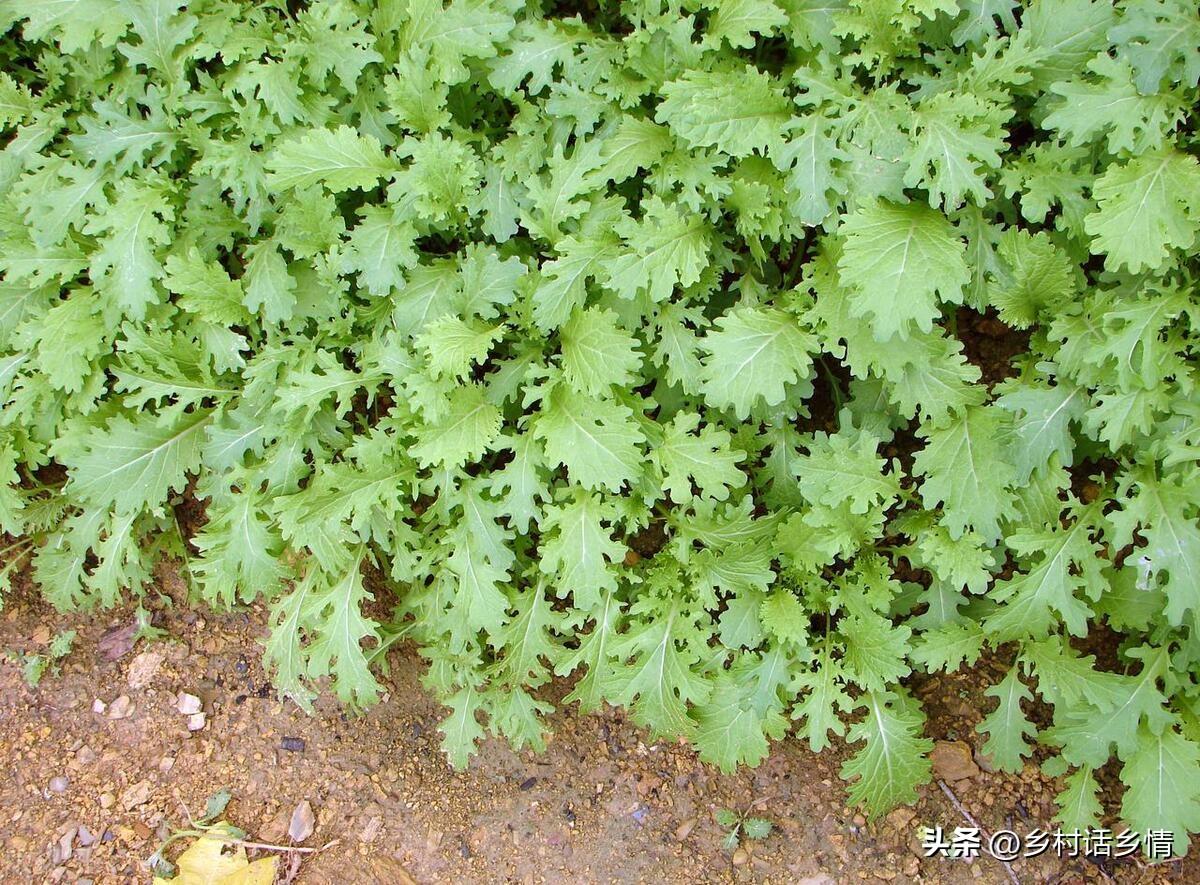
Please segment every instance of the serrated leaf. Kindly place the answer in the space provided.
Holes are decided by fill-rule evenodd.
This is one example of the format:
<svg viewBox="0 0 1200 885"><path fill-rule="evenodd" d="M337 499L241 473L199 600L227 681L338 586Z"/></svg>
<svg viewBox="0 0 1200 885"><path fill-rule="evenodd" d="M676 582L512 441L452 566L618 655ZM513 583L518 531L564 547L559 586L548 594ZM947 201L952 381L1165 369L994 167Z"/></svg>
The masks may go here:
<svg viewBox="0 0 1200 885"><path fill-rule="evenodd" d="M1098 208L1084 220L1085 229L1093 238L1093 250L1105 253L1105 266L1112 269L1123 268L1132 273L1160 268L1172 249L1190 249L1200 231L1200 160L1171 148L1161 148L1121 164L1114 164L1097 180L1093 189Z"/></svg>
<svg viewBox="0 0 1200 885"><path fill-rule="evenodd" d="M661 472L663 489L677 502L682 503L692 497L693 482L701 496L723 501L729 498L730 491L745 484L745 475L738 467L745 454L731 450L729 433L707 425L695 432L700 424L700 415L680 413L665 429L662 442L651 450L651 460Z"/></svg>
<svg viewBox="0 0 1200 885"><path fill-rule="evenodd" d="M623 386L630 383L641 363L641 356L637 349L639 343L619 326L616 314L611 311L594 309L578 310L559 332L562 345L564 378L577 390L592 397L607 395L613 385Z"/></svg>
<svg viewBox="0 0 1200 885"><path fill-rule="evenodd" d="M1024 757L1030 755L1032 750L1025 737L1035 737L1036 730L1026 717L1021 705L1021 701L1033 701L1032 695L1020 679L1018 667L1013 665L1000 682L986 690L984 694L999 700L996 709L989 713L977 727L977 731L988 735L982 749L990 758L993 765L1001 771L1016 773L1022 769Z"/></svg>
<svg viewBox="0 0 1200 885"><path fill-rule="evenodd" d="M958 303L970 275L964 259L965 246L942 214L926 207L915 205L900 206L881 201L863 208L844 222L842 228L845 244L838 266L840 281L850 292L850 308L855 315L869 317L876 338L882 341L894 336L907 337L911 327L928 332L939 312L938 301Z"/></svg>
<svg viewBox="0 0 1200 885"><path fill-rule="evenodd" d="M574 480L586 488L604 488L614 492L638 474L641 457L639 448L645 439L633 422L631 409L606 400L596 400L572 395L560 387L555 389L535 426L534 434L543 441L548 461L552 464L565 466Z"/></svg>
<svg viewBox="0 0 1200 885"><path fill-rule="evenodd" d="M804 694L793 710L791 718L803 721L802 732L813 752L819 752L831 744L828 736L830 732L839 737L846 734L846 728L838 713L848 713L855 708L853 702L840 683L841 676L826 652L811 671L800 674L795 680L795 688Z"/></svg>
<svg viewBox="0 0 1200 885"><path fill-rule="evenodd" d="M1175 856L1184 856L1189 844L1188 833L1200 830L1200 750L1196 743L1173 729L1168 729L1159 734L1144 732L1139 735L1136 749L1126 759L1120 777L1127 789L1122 800L1121 811L1124 818L1137 831L1164 830L1173 835L1173 851Z"/></svg>
<svg viewBox="0 0 1200 885"><path fill-rule="evenodd" d="M757 765L768 753L768 743L759 717L755 711L744 706L741 691L730 681L720 681L707 702L697 708L695 715L697 721L695 740L702 760L717 765L722 771L733 772L739 764ZM776 711L775 717L781 719Z"/></svg>
<svg viewBox="0 0 1200 885"><path fill-rule="evenodd" d="M797 475L801 492L809 501L835 507L847 501L853 513L865 513L868 509L893 500L899 494L899 486L893 475L885 471L885 461L876 455L880 440L867 433L861 433L855 440L846 435L817 433L814 437L807 452L793 463L793 470Z"/></svg>
<svg viewBox="0 0 1200 885"><path fill-rule="evenodd" d="M272 186L285 189L321 184L333 192L374 187L380 179L394 173L395 168L385 155L377 139L373 135L359 133L350 127L343 125L333 129L320 129L286 140L277 147L270 159L267 182Z"/></svg>
<svg viewBox="0 0 1200 885"><path fill-rule="evenodd" d="M841 777L850 782L849 793L851 801L863 807L871 817L876 817L898 804L914 802L917 798L917 787L929 781L931 765L927 755L932 749L933 741L920 736L925 718L907 697L893 692L871 692L864 695L860 707L866 710L864 717L850 727L847 737L849 743L865 742L864 746L842 766Z"/></svg>
<svg viewBox="0 0 1200 885"><path fill-rule="evenodd" d="M1064 830L1085 832L1099 827L1103 813L1103 809L1097 796L1100 788L1090 767L1083 766L1067 777L1065 789L1056 795L1055 799L1058 810L1054 818L1062 825Z"/></svg>
<svg viewBox="0 0 1200 885"><path fill-rule="evenodd" d="M410 449L420 464L458 466L482 456L500 433L501 419L498 408L488 400L485 390L477 385L465 385L455 396L444 417L435 424L419 432L417 444Z"/></svg>
<svg viewBox="0 0 1200 885"><path fill-rule="evenodd" d="M562 504L548 506L539 526L545 538L541 551L540 568L544 574L553 576L556 595L562 598L570 594L574 605L582 611L591 612L601 605L605 596L617 589L617 577L611 565L624 557L624 546L612 538L613 528L604 524L605 520L613 521L614 515L595 495L582 493Z"/></svg>
<svg viewBox="0 0 1200 885"><path fill-rule="evenodd" d="M171 491L182 490L188 472L199 467L204 430L213 417L211 412L201 410L188 414L182 414L169 424L160 425L147 415L136 421L123 416L114 417L103 429L92 433L79 449L63 458L70 472L69 484L74 493L98 509L111 507L124 512L159 506Z"/></svg>
<svg viewBox="0 0 1200 885"><path fill-rule="evenodd" d="M441 747L454 769L461 771L465 769L477 742L486 735L476 719L476 713L479 708L479 694L474 688L467 686L446 700L452 712L439 726L443 734Z"/></svg>
<svg viewBox="0 0 1200 885"><path fill-rule="evenodd" d="M739 418L745 418L760 400L767 405L777 405L785 397L785 386L807 378L812 374L811 352L814 348L814 341L793 316L777 309L740 308L720 318L702 342L709 355L703 366L701 381L706 398L715 406L732 408Z"/></svg>
<svg viewBox="0 0 1200 885"><path fill-rule="evenodd" d="M773 826L771 822L765 819L752 817L743 820L743 830L746 836L751 839L760 840L767 838L771 833Z"/></svg>
<svg viewBox="0 0 1200 885"><path fill-rule="evenodd" d="M662 87L663 100L656 113L657 121L668 125L686 143L693 147L713 147L735 156L744 156L756 151L761 152L778 140L790 113L788 102L773 79L750 66L728 73L690 71Z"/></svg>
<svg viewBox="0 0 1200 885"><path fill-rule="evenodd" d="M647 728L653 736L684 736L693 734L696 724L688 715L688 703L703 703L707 698L711 688L692 669L697 659L693 650L678 643L675 633L682 615L677 604L672 604L654 618L632 627L614 646L614 654L632 661L613 674L613 699L630 706L634 714L634 721Z"/></svg>

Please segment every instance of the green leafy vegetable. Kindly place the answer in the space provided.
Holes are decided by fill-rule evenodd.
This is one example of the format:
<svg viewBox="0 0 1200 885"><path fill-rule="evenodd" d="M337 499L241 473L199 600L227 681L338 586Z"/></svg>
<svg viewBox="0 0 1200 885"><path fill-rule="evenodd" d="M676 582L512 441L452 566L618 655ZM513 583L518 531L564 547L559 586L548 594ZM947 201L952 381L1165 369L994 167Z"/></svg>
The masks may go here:
<svg viewBox="0 0 1200 885"><path fill-rule="evenodd" d="M567 705L623 704L654 737L685 738L722 769L757 763L790 732L817 750L843 736L855 749L843 769L851 799L874 814L915 798L930 774L923 713L905 689L914 671L951 671L989 657L1010 661L978 738L997 768L1017 772L1040 746L1062 779L1058 819L1082 827L1119 811L1101 806L1095 771L1117 759L1125 788L1119 813L1135 827L1173 829L1178 853L1199 828L1200 614L1200 139L1200 12L1187 0L976 2L705 0L538 4L518 0L1 2L0 128L0 525L7 534L0 589L25 570L59 609L109 606L143 593L162 554L182 561L198 603L270 607L265 660L280 691L309 708L321 683L352 707L380 700L379 658L402 635L427 658L427 686L447 705L443 749L459 768L488 733L539 749L551 707L540 690L555 675L574 679ZM766 821L733 815L733 839L766 837Z"/></svg>

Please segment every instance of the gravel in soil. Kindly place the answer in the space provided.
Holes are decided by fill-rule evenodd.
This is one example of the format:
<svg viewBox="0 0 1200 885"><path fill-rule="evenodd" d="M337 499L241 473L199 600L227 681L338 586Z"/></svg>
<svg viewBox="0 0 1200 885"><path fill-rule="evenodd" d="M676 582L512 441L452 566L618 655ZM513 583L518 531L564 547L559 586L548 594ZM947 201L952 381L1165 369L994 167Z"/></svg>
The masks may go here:
<svg viewBox="0 0 1200 885"><path fill-rule="evenodd" d="M588 717L565 709L552 716L553 737L545 754L515 752L499 740L486 741L466 772L452 772L439 749L438 722L444 711L420 688L421 661L411 649L391 653L384 702L361 716L350 714L325 697L312 717L277 698L258 663L266 613L260 608L223 615L165 610L159 617L171 640L114 649L111 638L133 621L129 610L64 616L18 597L0 618L0 650L34 652L59 629L78 629L74 652L36 688L25 686L18 662L0 656L0 754L9 768L0 784L0 881L123 883L150 880L144 863L170 829L203 812L208 795L226 787L234 797L223 816L261 842L288 844L289 830L308 847L336 844L279 868L300 883L715 881L817 883L872 881L946 883L1011 881L1001 865L987 856L969 862L923 857L917 829L927 824L953 828L966 822L935 783L924 789L917 803L870 822L846 805L838 770L847 753L842 747L816 755L795 739L778 743L762 766L728 775L702 764L686 744L653 743L618 710ZM1053 829L1053 797L1059 787L1030 764L1017 776L988 771L975 728L990 704L981 693L1004 668L994 661L914 685L930 713L929 736L946 743L940 755L953 770L953 791L966 809L986 828ZM1200 881L1200 865L1193 860L1150 868L1132 860L1101 868L1083 858L1016 861L1012 868L1022 883ZM748 809L775 823L771 836L728 853L714 815L719 808ZM555 684L546 699L560 701L570 686Z"/></svg>

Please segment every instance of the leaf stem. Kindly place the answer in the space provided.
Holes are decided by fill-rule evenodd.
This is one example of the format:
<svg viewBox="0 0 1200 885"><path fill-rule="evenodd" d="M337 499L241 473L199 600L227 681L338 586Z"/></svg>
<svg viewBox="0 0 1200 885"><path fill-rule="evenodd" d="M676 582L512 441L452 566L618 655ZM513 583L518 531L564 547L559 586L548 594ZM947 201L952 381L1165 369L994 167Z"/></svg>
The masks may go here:
<svg viewBox="0 0 1200 885"><path fill-rule="evenodd" d="M30 537L26 537L15 542L0 550L0 557L6 557L10 552L19 548L27 547L33 543L34 539Z"/></svg>
<svg viewBox="0 0 1200 885"><path fill-rule="evenodd" d="M316 853L327 849L339 843L340 839L334 839L318 847L289 846L253 841L240 838L224 836L202 828L178 830L163 842L159 849L160 852L174 842L184 838L206 838L226 844L255 849L294 853Z"/></svg>
<svg viewBox="0 0 1200 885"><path fill-rule="evenodd" d="M825 375L830 388L830 392L835 404L835 415L840 415L845 402L841 389L840 382L829 367L823 354L816 360Z"/></svg>

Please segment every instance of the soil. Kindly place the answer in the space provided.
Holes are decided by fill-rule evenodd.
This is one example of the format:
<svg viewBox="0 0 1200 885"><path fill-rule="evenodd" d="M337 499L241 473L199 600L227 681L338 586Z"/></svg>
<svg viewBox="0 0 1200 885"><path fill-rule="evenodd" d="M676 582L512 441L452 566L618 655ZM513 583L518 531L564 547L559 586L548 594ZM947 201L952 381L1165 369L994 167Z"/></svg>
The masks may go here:
<svg viewBox="0 0 1200 885"><path fill-rule="evenodd" d="M304 883L700 881L819 883L871 881L947 883L1012 881L1000 863L985 856L970 862L922 857L918 827L967 825L937 784L925 788L918 803L870 823L846 805L838 770L847 753L839 746L815 755L794 738L779 742L762 766L728 775L703 765L687 745L652 742L617 710L587 717L561 708L552 718L554 737L545 753L515 752L499 740L486 740L466 772L452 772L440 751L437 724L444 711L421 687L422 662L411 648L391 652L384 702L362 715L349 714L325 697L311 716L276 697L258 662L266 614L260 606L229 614L204 614L164 605L155 620L170 639L128 645L133 611L62 615L20 592L0 621L0 706L0 754L10 769L0 784L0 881L98 883L149 882L145 861L173 828L202 813L208 796L225 787L234 796L223 816L261 842L288 845L287 826L296 804L308 799L316 813L315 831L303 844L323 851L281 856L281 879ZM950 790L984 828L1052 829L1052 797L1059 787L1031 764L1016 777L979 769L977 724L989 703L981 692L1004 666L995 662L913 685L930 713L928 734L949 743L938 751L962 769ZM1102 868L1086 859L1045 856L1011 865L1020 883L1200 881L1200 864L1194 860L1150 867L1132 858ZM72 652L37 688L25 685L17 653L38 652L64 628L79 631ZM723 807L772 820L772 834L733 853L722 847L724 832L713 817ZM196 695L206 715L203 729L189 731L178 693ZM179 600L184 594L180 577L164 566L159 587ZM564 696L570 685L561 681L546 692L551 703Z"/></svg>

